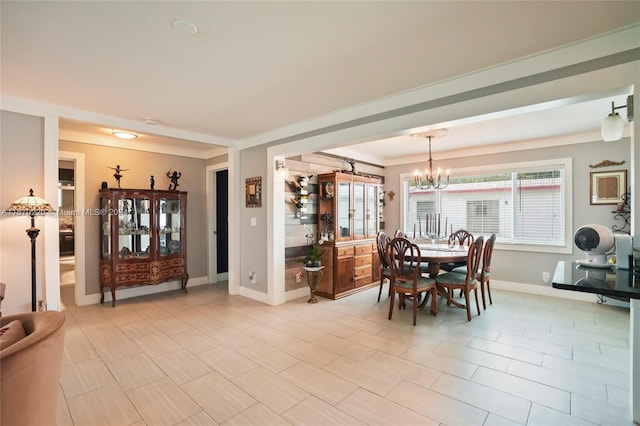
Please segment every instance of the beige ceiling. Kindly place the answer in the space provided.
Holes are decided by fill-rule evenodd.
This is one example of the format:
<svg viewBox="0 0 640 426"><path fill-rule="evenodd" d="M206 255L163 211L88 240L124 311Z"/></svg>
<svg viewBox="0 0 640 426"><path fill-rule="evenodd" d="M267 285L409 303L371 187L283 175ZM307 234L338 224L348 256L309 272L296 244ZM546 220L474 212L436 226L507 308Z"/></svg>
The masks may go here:
<svg viewBox="0 0 640 426"><path fill-rule="evenodd" d="M102 1L80 2L0 1L1 15L1 85L3 97L36 101L140 123L147 117L158 118L161 128L199 135L194 139L229 147L243 139L369 101L520 58L640 22L640 1L481 1L345 2L323 1L290 2L182 1ZM174 20L187 20L198 27L197 35L186 35L171 28Z"/></svg>

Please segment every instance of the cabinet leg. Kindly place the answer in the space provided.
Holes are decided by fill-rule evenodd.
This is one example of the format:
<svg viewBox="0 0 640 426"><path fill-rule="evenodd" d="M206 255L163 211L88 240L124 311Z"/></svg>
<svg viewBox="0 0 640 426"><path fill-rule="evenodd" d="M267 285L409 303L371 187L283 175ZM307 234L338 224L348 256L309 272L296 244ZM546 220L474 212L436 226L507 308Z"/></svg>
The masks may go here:
<svg viewBox="0 0 640 426"><path fill-rule="evenodd" d="M116 300L115 291L116 290L114 286L111 287L112 301L112 307L115 307Z"/></svg>
<svg viewBox="0 0 640 426"><path fill-rule="evenodd" d="M104 301L104 286L101 285L101 294L100 303L102 304Z"/></svg>
<svg viewBox="0 0 640 426"><path fill-rule="evenodd" d="M185 294L188 293L187 290L187 284L189 277L189 275L187 274L185 274L182 279L182 288Z"/></svg>

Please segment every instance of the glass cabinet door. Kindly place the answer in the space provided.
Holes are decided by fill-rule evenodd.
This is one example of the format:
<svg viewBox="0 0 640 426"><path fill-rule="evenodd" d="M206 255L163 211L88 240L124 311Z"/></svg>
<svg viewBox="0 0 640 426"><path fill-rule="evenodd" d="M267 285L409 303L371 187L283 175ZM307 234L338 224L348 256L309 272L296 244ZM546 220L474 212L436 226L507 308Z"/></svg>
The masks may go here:
<svg viewBox="0 0 640 426"><path fill-rule="evenodd" d="M119 233L118 244L119 259L146 258L150 256L151 247L150 222L151 213L150 208L150 199L141 197L139 198L118 198L118 205L117 216Z"/></svg>
<svg viewBox="0 0 640 426"><path fill-rule="evenodd" d="M160 257L176 254L180 254L182 250L181 232L182 214L182 207L180 199L166 198L159 198L159 243Z"/></svg>
<svg viewBox="0 0 640 426"><path fill-rule="evenodd" d="M349 239L351 234L351 212L352 210L351 205L350 182L344 182L338 182L337 201L337 216L338 234L336 237L338 240Z"/></svg>
<svg viewBox="0 0 640 426"><path fill-rule="evenodd" d="M111 259L111 220L112 206L110 198L101 198L101 228L102 232L101 237L101 259Z"/></svg>
<svg viewBox="0 0 640 426"><path fill-rule="evenodd" d="M377 185L367 185L367 209L366 213L367 231L368 236L372 237L376 236L377 232L378 205L378 196Z"/></svg>
<svg viewBox="0 0 640 426"><path fill-rule="evenodd" d="M365 182L354 182L354 238L363 238L365 235L365 212L366 208L365 201Z"/></svg>

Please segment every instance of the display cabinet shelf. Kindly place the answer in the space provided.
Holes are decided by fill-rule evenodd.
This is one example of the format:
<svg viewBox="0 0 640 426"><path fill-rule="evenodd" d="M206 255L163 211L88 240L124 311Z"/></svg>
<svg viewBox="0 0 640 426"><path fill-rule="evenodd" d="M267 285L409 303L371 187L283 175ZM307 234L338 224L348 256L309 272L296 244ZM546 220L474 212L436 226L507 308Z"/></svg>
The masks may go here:
<svg viewBox="0 0 640 426"><path fill-rule="evenodd" d="M322 261L327 271L318 282L316 294L325 297L336 299L375 286L379 270L377 248L375 239L379 228L379 214L380 182L379 178L339 172L318 175L319 194L318 199L318 229L326 251Z"/></svg>
<svg viewBox="0 0 640 426"><path fill-rule="evenodd" d="M101 303L104 302L104 290L110 289L113 307L116 303L116 289L122 286L129 286L155 284L173 280L180 280L182 289L186 292L187 281L189 277L187 272L186 231L187 192L175 191L121 189L102 189L100 193L101 219L101 259L100 263Z"/></svg>

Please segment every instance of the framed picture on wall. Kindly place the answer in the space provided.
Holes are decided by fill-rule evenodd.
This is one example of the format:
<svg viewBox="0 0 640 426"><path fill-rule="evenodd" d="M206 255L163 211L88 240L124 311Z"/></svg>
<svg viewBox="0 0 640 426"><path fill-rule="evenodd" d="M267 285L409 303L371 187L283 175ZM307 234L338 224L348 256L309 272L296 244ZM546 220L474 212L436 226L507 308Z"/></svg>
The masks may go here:
<svg viewBox="0 0 640 426"><path fill-rule="evenodd" d="M616 204L624 202L623 198L627 187L627 170L619 170L615 171L591 172L590 187L590 205L612 204Z"/></svg>
<svg viewBox="0 0 640 426"><path fill-rule="evenodd" d="M245 179L246 195L246 207L261 207L262 204L261 199L261 177L253 177Z"/></svg>

